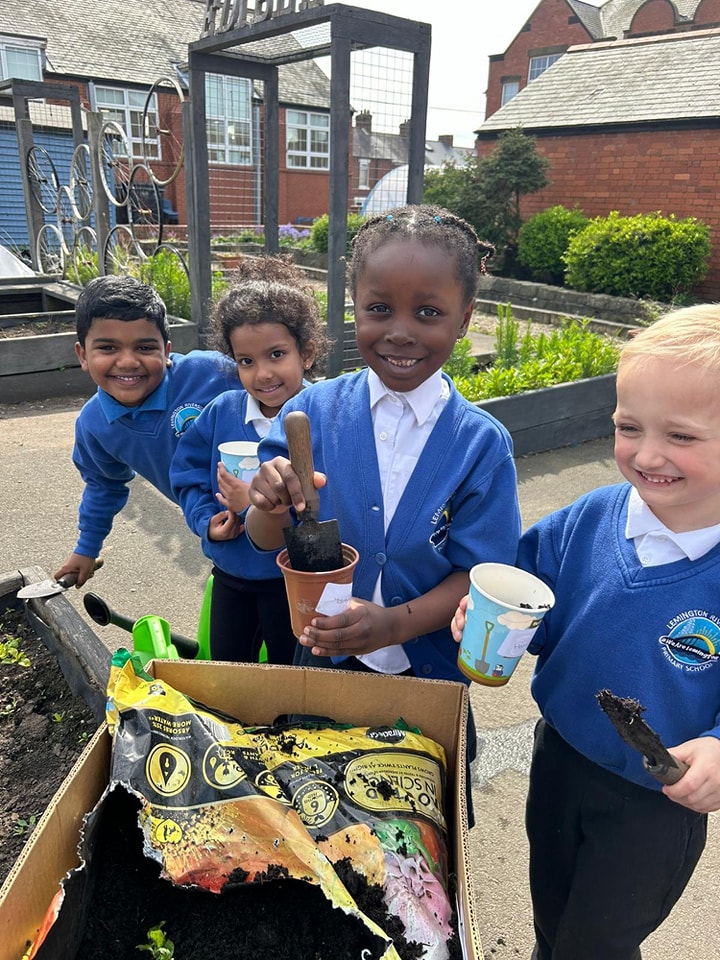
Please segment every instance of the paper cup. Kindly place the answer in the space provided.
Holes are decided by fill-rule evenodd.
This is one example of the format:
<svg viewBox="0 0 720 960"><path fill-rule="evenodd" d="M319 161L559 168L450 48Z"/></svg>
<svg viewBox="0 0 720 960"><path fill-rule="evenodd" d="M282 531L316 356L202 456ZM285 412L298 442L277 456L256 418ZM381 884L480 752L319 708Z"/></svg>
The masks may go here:
<svg viewBox="0 0 720 960"><path fill-rule="evenodd" d="M232 441L219 444L218 448L221 459L227 470L235 476L246 482L250 482L259 468L259 459L257 455L258 443L247 441Z"/></svg>
<svg viewBox="0 0 720 960"><path fill-rule="evenodd" d="M545 614L555 604L554 594L546 584L533 575L510 565L495 563L481 563L470 570L470 588L465 625L458 653L458 668L470 679L485 685L498 686L507 683Z"/></svg>
<svg viewBox="0 0 720 960"><path fill-rule="evenodd" d="M286 548L279 553L276 561L284 577L293 633L299 639L305 626L309 625L316 615L333 616L346 608L352 595L352 583L353 573L359 559L359 554L352 546L342 543L342 550L344 562L343 567L333 571L314 572L298 571L291 566Z"/></svg>

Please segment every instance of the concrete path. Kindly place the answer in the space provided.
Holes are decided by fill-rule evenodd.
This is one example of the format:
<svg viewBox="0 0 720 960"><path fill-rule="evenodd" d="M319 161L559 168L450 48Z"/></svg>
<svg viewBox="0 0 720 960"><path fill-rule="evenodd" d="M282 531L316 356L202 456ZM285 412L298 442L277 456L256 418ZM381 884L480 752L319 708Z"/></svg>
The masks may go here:
<svg viewBox="0 0 720 960"><path fill-rule="evenodd" d="M532 661L528 657L507 686L495 689L474 685L470 693L479 731L479 758L472 775L477 824L469 840L485 957L500 960L529 957L533 939L526 875L527 857L523 817L532 728L538 713L528 692ZM2 490L0 517L0 572L36 564L52 574L73 547L81 482L70 460L74 420L82 398L0 406L0 482ZM209 565L178 510L142 479L135 479L128 505L118 518L104 549L105 568L96 575L91 588L117 611L134 619L148 613L166 617L176 632L193 635ZM720 864L720 817L714 815L707 850L683 898L659 932L649 939L643 951L644 960L717 960L720 956L720 917L715 900ZM598 485L617 481L610 439L518 459L519 490L525 526ZM117 627L93 627L111 649L127 644L127 634ZM70 591L68 597L85 617L81 591Z"/></svg>

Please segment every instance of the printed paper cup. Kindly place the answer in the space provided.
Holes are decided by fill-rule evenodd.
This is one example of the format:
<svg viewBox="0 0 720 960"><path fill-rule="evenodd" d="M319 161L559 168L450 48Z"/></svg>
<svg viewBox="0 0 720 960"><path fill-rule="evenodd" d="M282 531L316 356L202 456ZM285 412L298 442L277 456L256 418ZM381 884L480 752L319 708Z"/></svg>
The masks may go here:
<svg viewBox="0 0 720 960"><path fill-rule="evenodd" d="M545 614L555 604L554 594L546 584L533 575L510 565L495 563L481 563L470 570L470 588L465 627L458 651L458 668L470 679L485 685L498 686L507 683Z"/></svg>
<svg viewBox="0 0 720 960"><path fill-rule="evenodd" d="M219 444L218 448L221 459L227 470L235 476L246 482L250 482L259 468L259 460L257 455L258 443L247 441L232 441Z"/></svg>

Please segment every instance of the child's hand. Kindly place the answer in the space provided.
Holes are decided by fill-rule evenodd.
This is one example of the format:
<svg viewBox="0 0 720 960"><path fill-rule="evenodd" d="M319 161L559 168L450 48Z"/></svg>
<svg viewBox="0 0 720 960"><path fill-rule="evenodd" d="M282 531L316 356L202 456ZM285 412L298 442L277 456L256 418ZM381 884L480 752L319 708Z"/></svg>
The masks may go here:
<svg viewBox="0 0 720 960"><path fill-rule="evenodd" d="M84 585L94 574L96 562L96 558L82 555L76 553L72 553L65 562L53 575L56 581L62 577L72 573L77 575L76 586L78 588Z"/></svg>
<svg viewBox="0 0 720 960"><path fill-rule="evenodd" d="M675 784L663 787L662 791L670 799L699 813L708 813L720 809L720 740L711 735L690 740L672 748L671 752L676 758L685 762L689 768L682 778Z"/></svg>
<svg viewBox="0 0 720 960"><path fill-rule="evenodd" d="M468 599L468 594L461 599L450 624L451 632L454 640L459 643L462 638L462 634L466 621L466 614Z"/></svg>
<svg viewBox="0 0 720 960"><path fill-rule="evenodd" d="M347 608L342 612L331 617L318 616L313 619L311 625L306 627L299 641L303 646L312 647L312 653L317 656L344 656L366 654L390 644L396 613L393 609L379 606L368 601L352 598Z"/></svg>
<svg viewBox="0 0 720 960"><path fill-rule="evenodd" d="M258 509L264 512L284 513L291 505L301 512L305 507L305 502L300 481L289 460L283 457L277 457L272 460L262 463L251 483L249 490L250 503ZM314 475L314 485L318 489L324 486L326 482L325 475L316 471Z"/></svg>
<svg viewBox="0 0 720 960"><path fill-rule="evenodd" d="M244 530L243 520L230 510L226 510L214 515L210 520L208 527L208 539L212 541L225 541L237 538Z"/></svg>
<svg viewBox="0 0 720 960"><path fill-rule="evenodd" d="M228 471L222 462L218 462L217 471L217 480L219 492L215 497L223 507L235 513L242 513L248 507L250 502L248 492L250 484L241 480Z"/></svg>

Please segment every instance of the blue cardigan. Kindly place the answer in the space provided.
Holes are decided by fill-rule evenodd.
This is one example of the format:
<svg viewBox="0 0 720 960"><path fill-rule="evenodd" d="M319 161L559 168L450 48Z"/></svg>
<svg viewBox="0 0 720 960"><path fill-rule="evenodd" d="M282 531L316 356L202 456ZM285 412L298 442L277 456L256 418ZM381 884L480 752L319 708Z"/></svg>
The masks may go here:
<svg viewBox="0 0 720 960"><path fill-rule="evenodd" d="M259 450L262 461L288 453L281 421L289 410L304 409L310 420L315 468L328 476L327 485L320 490L320 519L338 518L342 541L353 545L361 555L353 581L353 596L370 601L380 569L385 606L404 604L426 593L456 571L467 571L481 560L514 563L520 530L515 468L509 434L493 417L464 399L449 381L450 397L428 439L385 535L382 491L373 432L366 370L316 384L286 403ZM456 666L457 644L452 640L449 626L403 644L416 676L467 682Z"/></svg>

